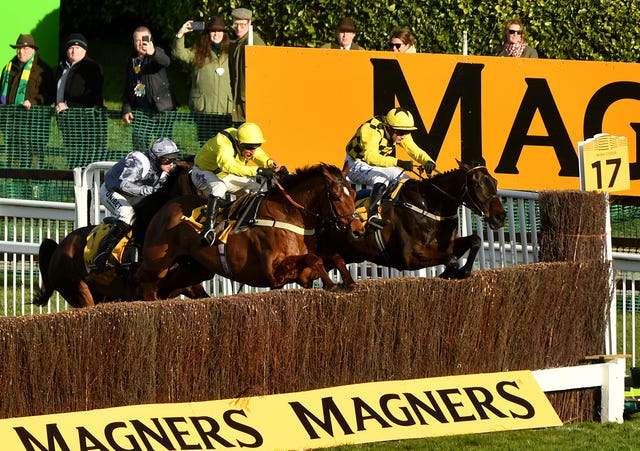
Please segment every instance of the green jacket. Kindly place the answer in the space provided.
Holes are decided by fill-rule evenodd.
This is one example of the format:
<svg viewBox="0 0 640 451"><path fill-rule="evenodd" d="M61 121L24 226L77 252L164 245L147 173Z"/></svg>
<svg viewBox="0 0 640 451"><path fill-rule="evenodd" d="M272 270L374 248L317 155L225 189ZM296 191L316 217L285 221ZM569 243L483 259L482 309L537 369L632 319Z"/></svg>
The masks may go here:
<svg viewBox="0 0 640 451"><path fill-rule="evenodd" d="M231 114L233 107L233 99L231 87L229 65L229 53L221 53L219 57L213 50L202 68L195 65L195 48L185 48L184 38L174 38L172 46L172 56L176 59L191 65L193 69L191 87L189 99L189 107L191 111L197 112L223 114Z"/></svg>
<svg viewBox="0 0 640 451"><path fill-rule="evenodd" d="M229 51L231 60L230 65L231 84L233 92L234 101L237 111L234 112L234 121L241 122L245 120L244 113L246 100L245 93L245 48L248 42L248 33L240 39L230 44ZM266 45L262 38L255 32L253 34L253 45Z"/></svg>

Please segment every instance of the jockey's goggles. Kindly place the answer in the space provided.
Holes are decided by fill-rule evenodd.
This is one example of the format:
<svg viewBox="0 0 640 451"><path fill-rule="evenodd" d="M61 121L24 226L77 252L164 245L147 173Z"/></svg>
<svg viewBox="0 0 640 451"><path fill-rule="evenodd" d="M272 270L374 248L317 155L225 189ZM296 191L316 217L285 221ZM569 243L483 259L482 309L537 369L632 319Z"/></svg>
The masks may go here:
<svg viewBox="0 0 640 451"><path fill-rule="evenodd" d="M160 161L159 159L161 165L167 165L172 164L176 162L176 158L162 158L161 156Z"/></svg>
<svg viewBox="0 0 640 451"><path fill-rule="evenodd" d="M241 148L247 150L254 150L258 148L262 144L253 144L243 143L242 145L241 143Z"/></svg>

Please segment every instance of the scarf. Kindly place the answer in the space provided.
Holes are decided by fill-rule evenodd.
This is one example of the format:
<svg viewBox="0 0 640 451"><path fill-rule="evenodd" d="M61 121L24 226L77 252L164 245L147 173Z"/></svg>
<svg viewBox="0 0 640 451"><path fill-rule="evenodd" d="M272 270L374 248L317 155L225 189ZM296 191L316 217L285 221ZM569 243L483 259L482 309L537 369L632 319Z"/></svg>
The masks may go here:
<svg viewBox="0 0 640 451"><path fill-rule="evenodd" d="M15 105L20 105L25 101L27 86L33 61L35 56L35 52L30 59L25 64L22 70L14 102ZM7 104L9 88L9 82L11 67L13 63L13 58L5 67L2 72L0 83L0 104Z"/></svg>
<svg viewBox="0 0 640 451"><path fill-rule="evenodd" d="M515 58L521 57L522 54L526 45L523 41L522 43L509 43L505 44L505 49L509 57L517 57Z"/></svg>

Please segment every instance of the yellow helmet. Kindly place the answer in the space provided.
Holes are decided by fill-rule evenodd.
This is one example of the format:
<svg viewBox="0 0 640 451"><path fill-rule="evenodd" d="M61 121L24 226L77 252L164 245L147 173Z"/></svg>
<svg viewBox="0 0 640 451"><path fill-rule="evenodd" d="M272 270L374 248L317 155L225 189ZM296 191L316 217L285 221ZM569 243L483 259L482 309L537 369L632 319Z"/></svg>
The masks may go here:
<svg viewBox="0 0 640 451"><path fill-rule="evenodd" d="M394 129L401 130L414 130L418 129L414 125L414 120L412 115L407 109L396 107L389 111L385 117L385 121L387 125Z"/></svg>
<svg viewBox="0 0 640 451"><path fill-rule="evenodd" d="M254 123L246 122L241 124L237 130L239 144L261 144L267 141L264 138L261 130L259 126Z"/></svg>

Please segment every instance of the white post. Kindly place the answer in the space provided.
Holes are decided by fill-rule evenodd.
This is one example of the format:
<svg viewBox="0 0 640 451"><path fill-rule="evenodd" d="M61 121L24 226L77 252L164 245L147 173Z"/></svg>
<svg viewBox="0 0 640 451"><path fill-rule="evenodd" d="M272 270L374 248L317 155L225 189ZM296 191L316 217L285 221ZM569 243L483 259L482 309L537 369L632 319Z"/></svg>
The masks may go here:
<svg viewBox="0 0 640 451"><path fill-rule="evenodd" d="M463 32L462 45L462 55L468 55L468 34L467 30L464 30Z"/></svg>
<svg viewBox="0 0 640 451"><path fill-rule="evenodd" d="M88 187L83 182L83 168L73 168L74 180L75 204L76 213L75 228L83 227L88 225L88 213L87 209Z"/></svg>
<svg viewBox="0 0 640 451"><path fill-rule="evenodd" d="M253 45L253 25L249 25L248 30L248 45L251 46Z"/></svg>

